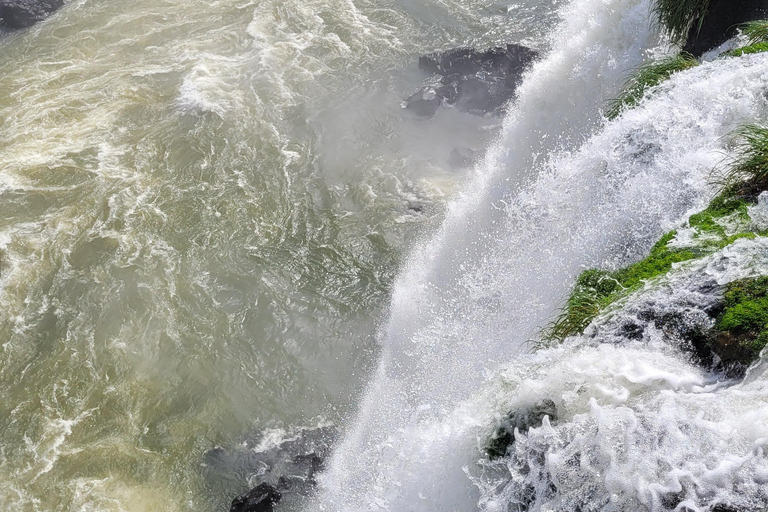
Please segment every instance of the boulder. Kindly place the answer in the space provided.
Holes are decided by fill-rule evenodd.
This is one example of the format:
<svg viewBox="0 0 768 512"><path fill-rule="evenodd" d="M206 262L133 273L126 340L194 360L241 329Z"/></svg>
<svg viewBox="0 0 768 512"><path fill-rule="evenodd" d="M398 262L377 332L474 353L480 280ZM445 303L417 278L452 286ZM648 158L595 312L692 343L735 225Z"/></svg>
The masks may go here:
<svg viewBox="0 0 768 512"><path fill-rule="evenodd" d="M734 36L740 24L750 21L768 18L768 0L711 0L703 20L696 20L690 29L684 50L696 56L700 56L705 52L718 46Z"/></svg>
<svg viewBox="0 0 768 512"><path fill-rule="evenodd" d="M0 19L4 25L10 28L15 29L27 28L44 19L51 13L63 6L63 0L0 0Z"/></svg>
<svg viewBox="0 0 768 512"><path fill-rule="evenodd" d="M419 60L419 68L428 73L440 76L439 84L428 85L423 87L404 101L403 107L421 116L432 117L441 105L446 104L454 106L462 111L480 115L501 111L505 104L515 96L515 92L522 79L522 75L527 67L538 55L536 51L520 45L509 44L504 47L499 47L480 52L471 48L463 48L421 56Z"/></svg>
<svg viewBox="0 0 768 512"><path fill-rule="evenodd" d="M281 493L271 485L266 483L262 483L249 491L237 497L233 500L230 508L230 512L272 512L274 504L278 502L282 497Z"/></svg>

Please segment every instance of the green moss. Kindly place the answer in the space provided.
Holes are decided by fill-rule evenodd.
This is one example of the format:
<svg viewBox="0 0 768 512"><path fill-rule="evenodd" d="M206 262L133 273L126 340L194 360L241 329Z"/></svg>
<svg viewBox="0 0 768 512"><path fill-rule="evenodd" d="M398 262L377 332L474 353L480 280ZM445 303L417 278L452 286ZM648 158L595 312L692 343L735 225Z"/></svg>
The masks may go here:
<svg viewBox="0 0 768 512"><path fill-rule="evenodd" d="M751 362L768 343L768 277L759 277L752 279L745 279L732 282L727 285L724 297L725 308L718 321L716 327L720 332L727 332L734 341L736 350L742 363L747 364Z"/></svg>
<svg viewBox="0 0 768 512"><path fill-rule="evenodd" d="M676 249L667 247L668 242L672 240L676 234L676 231L672 231L663 236L652 249L648 257L638 262L616 272L612 274L621 284L623 288L630 289L635 289L645 281L667 273L671 269L673 264L693 259L697 256L691 250L685 249Z"/></svg>
<svg viewBox="0 0 768 512"><path fill-rule="evenodd" d="M709 6L710 0L655 0L653 6L654 13L663 30L667 33L674 42L680 43L685 40L691 27L697 23L699 28L707 12Z"/></svg>
<svg viewBox="0 0 768 512"><path fill-rule="evenodd" d="M578 277L573 291L561 313L544 331L542 338L545 342L561 341L567 337L580 334L599 313L616 300L637 289L646 281L667 273L672 268L673 264L693 259L697 256L690 250L670 248L666 245L676 236L676 231L671 231L663 236L654 246L646 258L625 268L612 272L596 269L590 269L583 272Z"/></svg>
<svg viewBox="0 0 768 512"><path fill-rule="evenodd" d="M636 106L641 100L648 89L668 79L674 73L691 68L698 65L698 61L690 54L683 52L679 54L645 64L636 70L624 85L618 98L610 101L606 114L609 119L614 119L627 109Z"/></svg>
<svg viewBox="0 0 768 512"><path fill-rule="evenodd" d="M761 42L753 44L731 50L725 53L727 55L737 57L748 54L753 54L768 51L768 42Z"/></svg>
<svg viewBox="0 0 768 512"><path fill-rule="evenodd" d="M740 197L733 195L731 191L725 191L718 195L705 210L689 217L688 223L690 227L696 228L699 233L714 235L721 238L713 243L718 246L723 240L729 240L724 227L718 220L724 217L736 214L741 221L749 221L748 210L749 202Z"/></svg>

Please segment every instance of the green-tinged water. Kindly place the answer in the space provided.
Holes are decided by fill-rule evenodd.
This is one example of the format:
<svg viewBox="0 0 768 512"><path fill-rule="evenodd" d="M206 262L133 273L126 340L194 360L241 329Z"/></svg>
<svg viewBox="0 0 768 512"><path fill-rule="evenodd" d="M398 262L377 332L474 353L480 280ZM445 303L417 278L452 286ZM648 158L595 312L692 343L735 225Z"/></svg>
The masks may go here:
<svg viewBox="0 0 768 512"><path fill-rule="evenodd" d="M390 285L409 244L440 221L442 206L463 176L445 163L454 146L483 147L499 121L446 111L429 121L412 118L399 104L423 80L414 63L420 53L469 43L484 46L526 39L525 17L538 17L534 2L529 6L487 2L376 2L335 0L173 1L73 0L46 22L0 40L0 511L221 511L246 482L225 489L207 486L200 468L203 453L215 445L230 446L264 428L338 421L348 414L376 356L375 330L387 306Z"/></svg>

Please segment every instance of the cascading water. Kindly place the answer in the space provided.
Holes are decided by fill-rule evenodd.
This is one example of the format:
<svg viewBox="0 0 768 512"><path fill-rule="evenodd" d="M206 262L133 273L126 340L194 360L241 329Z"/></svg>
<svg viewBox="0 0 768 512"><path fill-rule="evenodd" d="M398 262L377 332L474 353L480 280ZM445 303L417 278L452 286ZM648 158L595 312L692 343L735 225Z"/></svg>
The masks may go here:
<svg viewBox="0 0 768 512"><path fill-rule="evenodd" d="M552 51L527 74L515 107L505 122L504 132L450 211L441 231L414 254L396 282L388 322L381 331L383 355L356 418L335 452L311 510L342 511L381 510L437 511L460 510L514 510L526 485L534 485L536 510L664 510L659 495L691 487L679 482L687 474L704 496L752 491L764 477L760 476L739 488L732 483L747 481L736 473L758 468L763 476L760 448L766 425L762 414L746 440L728 443L728 430L669 455L670 445L650 439L675 432L681 445L698 432L717 432L717 421L705 416L709 400L718 402L716 415L744 417L749 406L728 407L734 392L706 386L708 377L657 346L572 348L578 343L527 355L527 343L555 312L578 271L587 267L614 267L640 257L658 237L711 197L710 173L727 154L727 134L739 124L758 120L768 112L764 89L768 58L759 55L741 60L718 60L676 76L636 109L598 129L597 114L601 101L612 96L625 71L637 65L653 46L647 2L576 0L562 12L565 20L553 37ZM575 424L555 430L547 424L531 433L532 443L560 448L559 454L540 453L562 492L547 495L548 481L526 482L519 468L476 464L493 420L517 404L553 395L563 403ZM677 470L677 462L700 456L700 470ZM676 420L698 414L700 429L687 430ZM685 492L673 506L702 506ZM726 462L713 468L706 451L715 450ZM678 403L681 411L653 417ZM755 442L755 456L749 456L749 439ZM746 393L755 398L763 384ZM649 429L630 427L648 421Z"/></svg>
<svg viewBox="0 0 768 512"><path fill-rule="evenodd" d="M651 26L651 0L73 0L28 30L0 34L0 510L130 512L227 510L233 498L266 474L279 486L282 471L316 470L317 456L299 460L285 445L326 453L340 423L344 429L314 497L301 503L313 480L279 503L278 510L461 512L616 510L739 512L766 509L764 360L737 383L694 364L638 311L651 303L664 310L701 307L733 279L766 273L764 238L744 239L676 269L594 321L585 334L554 348L531 350L530 345L569 291L575 275L585 267L616 268L644 255L660 234L706 204L714 191L707 174L729 153L727 133L738 124L766 118L766 56L718 58L675 76L623 117L607 123L600 113L632 69L651 56L670 51ZM415 63L423 53L466 46L482 49L518 42L544 55L527 73L506 118L474 116L446 106L426 120L399 106L425 79ZM508 455L490 461L483 453L487 440L508 414L547 400L558 416L520 433ZM448 155L456 148L480 149L496 138L482 163L472 170L452 166ZM625 321L643 331L626 340ZM413 250L414 240L423 232L436 233Z"/></svg>

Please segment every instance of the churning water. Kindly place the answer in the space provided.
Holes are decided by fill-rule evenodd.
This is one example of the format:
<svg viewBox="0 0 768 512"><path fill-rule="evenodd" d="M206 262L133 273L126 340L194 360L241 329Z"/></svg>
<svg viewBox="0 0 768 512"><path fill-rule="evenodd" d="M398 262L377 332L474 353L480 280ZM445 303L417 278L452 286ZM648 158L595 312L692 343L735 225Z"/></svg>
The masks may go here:
<svg viewBox="0 0 768 512"><path fill-rule="evenodd" d="M681 493L691 509L721 498L758 511L767 501L758 490L768 479L762 448L768 435L765 380L758 367L738 386L724 386L661 343L599 345L601 334L531 354L528 344L566 296L575 275L586 266L618 266L641 256L659 236L711 197L708 174L727 152L725 135L738 124L766 118L768 58L760 55L712 62L676 76L638 108L608 124L599 113L631 69L665 46L651 28L648 0L494 1L225 0L217 2L79 0L30 30L0 40L0 510L223 511L245 482L211 486L200 469L204 453L215 445L230 447L259 431L338 422L345 432L306 511L503 511L533 485L539 510L661 510L664 493ZM399 103L419 85L418 54L463 45L488 46L520 41L545 53L529 72L504 123L444 109L432 120L415 119ZM514 459L486 462L480 449L496 417L540 398L556 399L561 422L530 431L527 447L547 447L540 480L521 472ZM742 241L741 252L712 255L694 275L725 282L767 267L760 243ZM490 147L483 161L466 174L449 168L446 156L457 146ZM696 289L671 275L673 289ZM547 495L553 479L561 493Z"/></svg>

